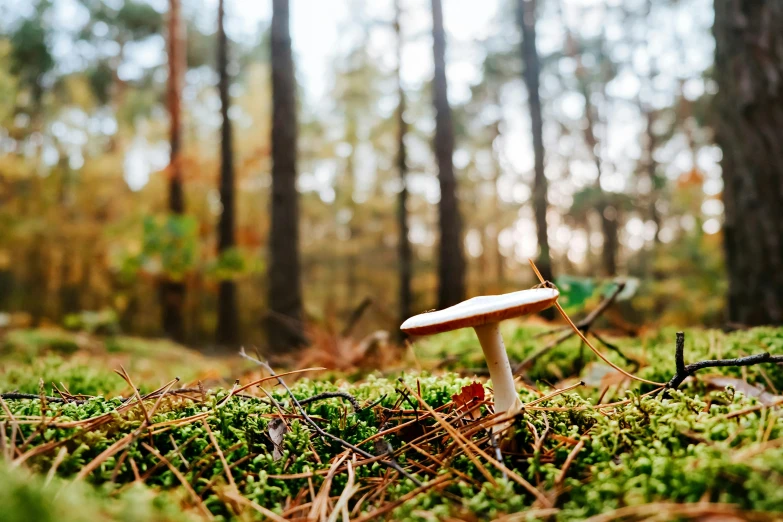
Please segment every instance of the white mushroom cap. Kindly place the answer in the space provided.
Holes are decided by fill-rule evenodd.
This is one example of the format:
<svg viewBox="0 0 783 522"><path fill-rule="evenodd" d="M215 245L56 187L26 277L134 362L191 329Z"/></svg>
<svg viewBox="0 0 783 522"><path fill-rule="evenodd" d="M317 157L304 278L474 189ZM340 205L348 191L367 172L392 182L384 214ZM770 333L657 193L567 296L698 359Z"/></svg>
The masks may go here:
<svg viewBox="0 0 783 522"><path fill-rule="evenodd" d="M472 327L495 323L507 319L536 313L553 305L559 296L558 289L545 287L524 290L500 295L474 297L456 305L437 311L420 314L407 319L401 326L401 330L411 335L429 335L458 329L466 327Z"/></svg>

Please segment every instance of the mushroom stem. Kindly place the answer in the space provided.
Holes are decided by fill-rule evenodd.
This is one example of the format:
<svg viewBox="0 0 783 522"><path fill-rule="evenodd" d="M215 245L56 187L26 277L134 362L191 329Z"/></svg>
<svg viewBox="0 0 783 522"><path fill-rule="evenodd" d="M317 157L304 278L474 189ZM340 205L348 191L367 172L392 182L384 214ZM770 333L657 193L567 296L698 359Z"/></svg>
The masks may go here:
<svg viewBox="0 0 783 522"><path fill-rule="evenodd" d="M499 328L498 322L476 326L474 327L486 360L494 391L495 413L515 413L522 409L523 405L517 393L510 364ZM504 429L504 425L495 425L495 432Z"/></svg>

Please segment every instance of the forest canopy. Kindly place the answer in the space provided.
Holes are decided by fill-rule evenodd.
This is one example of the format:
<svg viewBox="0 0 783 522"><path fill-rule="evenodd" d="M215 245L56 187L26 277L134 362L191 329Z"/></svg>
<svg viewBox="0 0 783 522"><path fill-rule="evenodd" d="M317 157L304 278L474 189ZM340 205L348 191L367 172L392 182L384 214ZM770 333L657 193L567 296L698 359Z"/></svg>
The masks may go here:
<svg viewBox="0 0 783 522"><path fill-rule="evenodd" d="M123 331L148 335L166 334L203 346L239 342L265 344L264 327L280 328L277 315L315 324L343 324L365 299L373 300L368 323L392 330L407 314L451 303L463 296L516 290L533 284L526 260L535 257L547 277L568 286L578 302L597 294L617 275L639 281L636 298L622 313L630 323L726 324L721 151L715 144L713 12L709 1L595 3L578 1L542 2L526 14L511 2L444 2L433 56L432 5L423 1L335 3L334 9L293 1L281 36L267 7L225 3L218 28L215 6L197 1L167 4L142 1L43 1L6 4L0 43L0 95L3 99L0 168L0 311L29 313L16 321L55 324L83 310L112 311ZM296 244L301 252L284 253L290 261L274 262L273 250ZM298 203L276 207L277 195L295 190ZM288 304L273 298L299 286L301 294ZM280 56L280 42L293 45L289 62Z"/></svg>
<svg viewBox="0 0 783 522"><path fill-rule="evenodd" d="M783 219L783 4L777 0L264 0L5 0L0 6L0 507L4 522L107 520L526 521L780 520L783 507Z"/></svg>

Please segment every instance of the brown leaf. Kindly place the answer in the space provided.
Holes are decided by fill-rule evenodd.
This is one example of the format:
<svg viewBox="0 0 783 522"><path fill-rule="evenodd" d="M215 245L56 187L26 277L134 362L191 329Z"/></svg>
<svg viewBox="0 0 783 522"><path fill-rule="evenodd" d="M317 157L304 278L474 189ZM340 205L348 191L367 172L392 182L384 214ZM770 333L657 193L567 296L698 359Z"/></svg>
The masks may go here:
<svg viewBox="0 0 783 522"><path fill-rule="evenodd" d="M485 397L485 390L483 385L479 382L474 382L463 387L460 393L452 396L452 400L453 400L458 409L468 409L473 406L478 402L483 401Z"/></svg>

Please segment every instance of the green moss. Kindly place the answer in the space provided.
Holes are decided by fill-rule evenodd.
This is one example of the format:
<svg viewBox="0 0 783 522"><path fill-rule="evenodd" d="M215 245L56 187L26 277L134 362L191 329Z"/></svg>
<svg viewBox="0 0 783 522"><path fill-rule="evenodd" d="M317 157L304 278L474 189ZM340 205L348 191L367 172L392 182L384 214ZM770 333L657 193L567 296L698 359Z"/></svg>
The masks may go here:
<svg viewBox="0 0 783 522"><path fill-rule="evenodd" d="M170 522L199 520L199 518L179 508L180 501L178 494L162 493L140 485L133 486L120 495L110 499L102 492L83 483L67 482L56 478L47 485L44 477L35 475L22 468L12 468L0 462L0 503L3 522L89 522L100 520L122 522Z"/></svg>
<svg viewBox="0 0 783 522"><path fill-rule="evenodd" d="M711 390L698 379L666 397L640 397L637 389L612 400L629 399L612 409L595 409L598 389L586 387L539 404L549 411L528 410L505 442L505 465L549 495L557 489L557 521L578 520L617 508L656 502L696 502L704 500L737 504L741 509L783 512L783 447L783 421L774 410L755 408L757 402L735 389ZM233 518L233 508L219 495L228 480L203 421L192 417L202 414L222 450L241 495L279 513L302 491L321 488L324 475L304 476L328 469L330 460L344 451L339 444L319 436L299 419L291 419L281 446L282 458L276 460L267 429L279 410L265 399L236 397L223 401L228 391L217 388L204 403L178 398L162 400L152 422L170 426L135 440L103 462L86 478L93 488L84 493L96 498L98 509L111 509L114 517L129 505L106 495L128 487L140 472L149 491L165 491L182 501L185 494L177 476L142 444L152 445L175 466L202 497L207 508L218 517ZM451 438L440 436L428 441L432 453L445 455L449 469L471 477L476 484L458 478L441 491L426 492L397 508L390 518L406 521L458 518L486 520L531 508L536 500L524 488L484 463L498 484L489 484L476 464L462 452L450 453ZM421 410L414 399L406 400L398 378L371 375L360 381L302 379L291 387L299 400L327 391L349 391L364 405L380 401L376 407L355 412L345 400L336 397L309 404L306 408L324 430L372 453L374 444L362 442L383 428L414 419ZM80 404L49 404L45 415L62 423L93 418L122 408L122 400L106 398L121 380L71 358L52 356L28 366L28 381L21 370L3 371L0 387L36 392L38 375L57 382L67 378L71 386L105 395ZM98 428L66 427L38 430L38 423L20 424L17 440L30 440L30 447L59 441L66 450L56 475L70 480L86 465L145 422L140 408L134 407L115 414ZM687 332L686 360L783 351L783 329L757 329L725 335L718 332ZM623 350L644 363L640 375L666 381L671 375L674 331L665 330L639 339L616 340ZM474 379L445 371L435 374L406 372L400 377L432 407L442 406ZM542 384L571 373L578 354L578 342L569 342L545 355L533 368ZM431 419L385 437L402 464L415 460L433 465L407 444L435 424ZM520 359L545 342L534 336L540 329L510 329L509 351ZM750 384L771 382L775 387L782 378L778 367L746 367L744 374ZM454 336L456 360L471 366L478 348L470 335ZM390 471L377 462L355 469L360 484L378 484ZM6 402L16 419L40 415L42 407L36 399ZM417 348L421 362L448 353L449 341L432 339ZM58 450L50 450L29 458L25 465L43 475L49 471ZM384 486L384 499L390 501L414 490L414 483L398 478ZM558 487L558 477L578 440L584 445L570 464L564 482ZM292 412L289 395L278 387L269 390L277 403ZM330 494L338 496L346 484L345 474L335 476ZM36 491L40 484L24 475L19 481ZM390 409L396 405L408 411L403 419L392 415ZM548 433L540 451L533 451L536 437ZM743 376L743 372L730 368L715 370L727 375ZM527 390L519 392L526 403L537 396ZM21 507L0 496L0 506ZM11 426L6 422L6 441L11 439ZM137 507L158 508L142 501ZM160 384L143 382L147 390Z"/></svg>

